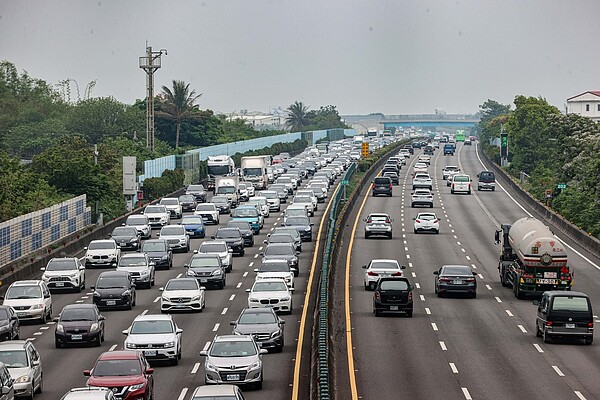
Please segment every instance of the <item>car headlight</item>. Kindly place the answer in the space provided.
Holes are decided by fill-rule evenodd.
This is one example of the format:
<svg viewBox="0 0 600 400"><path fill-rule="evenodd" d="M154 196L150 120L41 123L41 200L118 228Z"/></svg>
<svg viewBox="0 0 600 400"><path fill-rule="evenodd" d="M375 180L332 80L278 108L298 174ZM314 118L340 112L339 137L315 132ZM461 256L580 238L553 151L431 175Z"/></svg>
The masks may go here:
<svg viewBox="0 0 600 400"><path fill-rule="evenodd" d="M259 301L258 299L250 298L249 297L249 302L254 303L258 303Z"/></svg>
<svg viewBox="0 0 600 400"><path fill-rule="evenodd" d="M211 363L207 361L205 364L205 369L208 370L217 372L218 371L216 367Z"/></svg>
<svg viewBox="0 0 600 400"><path fill-rule="evenodd" d="M136 238L132 238L130 241L130 243L137 243L138 241L138 239Z"/></svg>
<svg viewBox="0 0 600 400"><path fill-rule="evenodd" d="M286 302L291 300L291 298L289 297L285 297L283 298L279 301Z"/></svg>
<svg viewBox="0 0 600 400"><path fill-rule="evenodd" d="M200 299L200 295L199 295L192 297L192 301L199 301Z"/></svg>
<svg viewBox="0 0 600 400"><path fill-rule="evenodd" d="M149 270L142 270L140 273L140 275L144 275L142 276L148 275L150 274Z"/></svg>
<svg viewBox="0 0 600 400"><path fill-rule="evenodd" d="M126 342L125 344L125 348L131 349L135 349L136 347L137 346L133 343L130 343Z"/></svg>
<svg viewBox="0 0 600 400"><path fill-rule="evenodd" d="M189 270L188 270L186 274L188 276L195 276L195 273L193 271Z"/></svg>
<svg viewBox="0 0 600 400"><path fill-rule="evenodd" d="M168 258L168 254L166 255L164 255L160 258L163 260L167 260Z"/></svg>
<svg viewBox="0 0 600 400"><path fill-rule="evenodd" d="M170 298L166 296L162 296L162 300L168 302L170 301Z"/></svg>
<svg viewBox="0 0 600 400"><path fill-rule="evenodd" d="M95 291L93 293L93 297L99 297L101 296L99 292Z"/></svg>
<svg viewBox="0 0 600 400"><path fill-rule="evenodd" d="M126 297L131 295L131 291L129 290L125 290L121 295L121 296Z"/></svg>
<svg viewBox="0 0 600 400"><path fill-rule="evenodd" d="M99 324L97 323L93 323L90 327L90 331L94 331L98 330L99 326Z"/></svg>
<svg viewBox="0 0 600 400"><path fill-rule="evenodd" d="M236 330L235 329L233 333L236 335L242 335L244 334Z"/></svg>
<svg viewBox="0 0 600 400"><path fill-rule="evenodd" d="M73 273L69 275L69 278L76 278L78 275L78 273Z"/></svg>
<svg viewBox="0 0 600 400"><path fill-rule="evenodd" d="M129 387L128 391L135 391L144 388L145 384L146 383L142 383L134 385L133 385Z"/></svg>
<svg viewBox="0 0 600 400"><path fill-rule="evenodd" d="M31 381L31 377L28 375L23 375L21 376L15 380L15 383L27 383Z"/></svg>
<svg viewBox="0 0 600 400"><path fill-rule="evenodd" d="M309 227L305 228L306 233L307 232L310 232L312 230L310 229L312 228Z"/></svg>
<svg viewBox="0 0 600 400"><path fill-rule="evenodd" d="M31 309L40 309L44 308L44 304L38 304L31 306Z"/></svg>
<svg viewBox="0 0 600 400"><path fill-rule="evenodd" d="M64 328L62 324L57 324L56 327L56 331L59 332L64 332Z"/></svg>
<svg viewBox="0 0 600 400"><path fill-rule="evenodd" d="M280 336L282 332L280 331L282 330L279 330L272 332L270 336L272 338Z"/></svg>
<svg viewBox="0 0 600 400"><path fill-rule="evenodd" d="M175 342L173 341L169 341L171 342L166 342L164 345L165 348L171 348L175 346Z"/></svg>
<svg viewBox="0 0 600 400"><path fill-rule="evenodd" d="M250 365L249 369L256 369L260 368L261 364L261 362L259 361L258 361L254 362L254 363Z"/></svg>

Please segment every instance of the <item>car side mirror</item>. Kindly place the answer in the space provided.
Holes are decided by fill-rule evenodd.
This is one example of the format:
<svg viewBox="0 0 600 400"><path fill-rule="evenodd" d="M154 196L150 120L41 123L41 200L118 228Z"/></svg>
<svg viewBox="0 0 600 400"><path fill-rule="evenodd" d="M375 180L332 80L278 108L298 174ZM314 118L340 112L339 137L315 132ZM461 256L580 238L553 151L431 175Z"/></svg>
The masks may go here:
<svg viewBox="0 0 600 400"><path fill-rule="evenodd" d="M208 356L208 351L204 350L203 350L201 351L200 351L199 355L202 356Z"/></svg>
<svg viewBox="0 0 600 400"><path fill-rule="evenodd" d="M246 292L249 293L251 292L251 289L246 289Z"/></svg>
<svg viewBox="0 0 600 400"><path fill-rule="evenodd" d="M84 247L83 250L87 251L88 249L88 247Z"/></svg>
<svg viewBox="0 0 600 400"><path fill-rule="evenodd" d="M237 321L230 321L230 325L232 326L236 326L237 325Z"/></svg>
<svg viewBox="0 0 600 400"><path fill-rule="evenodd" d="M83 375L88 377L91 376L91 370L84 370L83 373Z"/></svg>
<svg viewBox="0 0 600 400"><path fill-rule="evenodd" d="M179 328L176 329L176 334L181 334L183 333L183 329Z"/></svg>
<svg viewBox="0 0 600 400"><path fill-rule="evenodd" d="M147 368L145 371L146 374L151 375L154 373L154 369L152 368Z"/></svg>
<svg viewBox="0 0 600 400"><path fill-rule="evenodd" d="M160 232L157 232L157 237L160 237Z"/></svg>
<svg viewBox="0 0 600 400"><path fill-rule="evenodd" d="M228 253L233 253L233 250L232 249L228 249Z"/></svg>
<svg viewBox="0 0 600 400"><path fill-rule="evenodd" d="M477 174L477 178L479 178L479 174Z"/></svg>
<svg viewBox="0 0 600 400"><path fill-rule="evenodd" d="M95 285L91 285L90 288L91 290L95 290Z"/></svg>
<svg viewBox="0 0 600 400"><path fill-rule="evenodd" d="M125 330L124 331L123 329L122 334L127 336L129 334L129 330L127 329Z"/></svg>
<svg viewBox="0 0 600 400"><path fill-rule="evenodd" d="M435 275L439 275L439 271L434 271L433 274Z"/></svg>
<svg viewBox="0 0 600 400"><path fill-rule="evenodd" d="M52 321L58 323L59 321L59 317L55 317L51 320L54 320Z"/></svg>
<svg viewBox="0 0 600 400"><path fill-rule="evenodd" d="M268 352L268 350L263 348L261 348L259 352L261 354L267 354Z"/></svg>
<svg viewBox="0 0 600 400"><path fill-rule="evenodd" d="M402 267L401 265L401 269L406 269L406 266L403 265Z"/></svg>
<svg viewBox="0 0 600 400"><path fill-rule="evenodd" d="M194 254L198 254L198 250L194 250L193 252Z"/></svg>
<svg viewBox="0 0 600 400"><path fill-rule="evenodd" d="M161 287L160 286L159 291L163 292L161 291L164 291L164 287Z"/></svg>
<svg viewBox="0 0 600 400"><path fill-rule="evenodd" d="M47 293L42 296L46 299L50 298L52 296L48 293Z"/></svg>
<svg viewBox="0 0 600 400"><path fill-rule="evenodd" d="M212 234L211 239L215 239L215 236L213 235Z"/></svg>
<svg viewBox="0 0 600 400"><path fill-rule="evenodd" d="M99 315L98 318L99 321L104 321L106 319L103 315Z"/></svg>
<svg viewBox="0 0 600 400"><path fill-rule="evenodd" d="M360 268L364 269L367 269L367 265L364 265Z"/></svg>
<svg viewBox="0 0 600 400"><path fill-rule="evenodd" d="M40 269L41 271L45 271L47 269L45 267L41 267Z"/></svg>
<svg viewBox="0 0 600 400"><path fill-rule="evenodd" d="M477 276L477 273L476 272L472 272L473 277L474 276Z"/></svg>

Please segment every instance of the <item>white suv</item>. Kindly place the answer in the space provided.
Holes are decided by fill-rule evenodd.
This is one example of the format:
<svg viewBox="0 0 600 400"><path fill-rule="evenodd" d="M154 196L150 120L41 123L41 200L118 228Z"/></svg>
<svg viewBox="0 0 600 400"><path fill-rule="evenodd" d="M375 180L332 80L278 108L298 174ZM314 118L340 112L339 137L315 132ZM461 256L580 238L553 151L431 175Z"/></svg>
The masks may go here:
<svg viewBox="0 0 600 400"><path fill-rule="evenodd" d="M88 246L83 249L87 251L84 257L86 267L94 267L96 266L101 267L116 266L121 256L121 250L113 239L109 239L105 240L93 240Z"/></svg>
<svg viewBox="0 0 600 400"><path fill-rule="evenodd" d="M457 174L453 176L451 186L451 193L454 194L460 192L466 193L470 195L471 193L471 183L472 181L469 175Z"/></svg>
<svg viewBox="0 0 600 400"><path fill-rule="evenodd" d="M46 267L40 268L43 272L42 279L50 289L73 289L78 292L85 288L85 269L78 258L72 257L74 258L54 258L49 261Z"/></svg>
<svg viewBox="0 0 600 400"><path fill-rule="evenodd" d="M123 334L127 336L124 342L124 348L127 350L134 350L139 349L144 355L147 360L169 360L173 365L177 365L181 358L182 350L182 336L183 330L177 326L171 315L147 315L149 314L136 317L129 328L123 331Z"/></svg>
<svg viewBox="0 0 600 400"><path fill-rule="evenodd" d="M9 287L3 299L3 305L11 306L16 312L19 320L29 320L36 319L44 323L52 319L52 300L50 292L47 285L42 280L24 280L12 283Z"/></svg>
<svg viewBox="0 0 600 400"><path fill-rule="evenodd" d="M253 308L272 307L274 311L281 312L292 313L292 294L294 288L288 287L284 279L278 278L267 278L255 281L251 289L245 290L249 293L248 300L248 307Z"/></svg>
<svg viewBox="0 0 600 400"><path fill-rule="evenodd" d="M164 205L169 212L171 217L176 218L181 218L182 216L182 208L178 198L164 198L160 201L159 205Z"/></svg>
<svg viewBox="0 0 600 400"><path fill-rule="evenodd" d="M148 216L151 227L161 227L170 224L170 213L164 205L147 205L144 211L144 215Z"/></svg>
<svg viewBox="0 0 600 400"><path fill-rule="evenodd" d="M190 249L190 238L184 226L180 225L170 225L162 228L159 234L159 238L167 240L170 249L174 251L179 250L187 253Z"/></svg>

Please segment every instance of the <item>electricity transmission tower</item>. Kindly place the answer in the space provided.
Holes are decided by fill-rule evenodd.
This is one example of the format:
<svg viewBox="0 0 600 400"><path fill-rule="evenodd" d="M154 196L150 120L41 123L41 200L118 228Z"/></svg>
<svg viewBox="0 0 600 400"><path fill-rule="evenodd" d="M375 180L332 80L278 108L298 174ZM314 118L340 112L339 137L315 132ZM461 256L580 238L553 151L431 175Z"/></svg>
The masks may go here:
<svg viewBox="0 0 600 400"><path fill-rule="evenodd" d="M162 49L159 51L152 51L152 46L146 46L146 55L139 58L139 67L145 70L147 75L146 90L147 93L146 98L146 116L147 146L152 153L154 150L154 89L154 72L161 67L161 57L163 53L167 56L167 49Z"/></svg>

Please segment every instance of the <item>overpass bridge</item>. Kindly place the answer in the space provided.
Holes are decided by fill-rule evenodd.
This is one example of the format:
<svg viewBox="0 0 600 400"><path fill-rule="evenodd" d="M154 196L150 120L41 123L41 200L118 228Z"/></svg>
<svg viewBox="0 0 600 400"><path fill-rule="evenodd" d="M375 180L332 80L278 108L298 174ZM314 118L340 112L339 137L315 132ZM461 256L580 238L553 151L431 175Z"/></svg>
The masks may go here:
<svg viewBox="0 0 600 400"><path fill-rule="evenodd" d="M410 127L425 128L431 129L434 128L462 128L460 127L468 128L472 127L479 122L480 119L478 115L461 114L416 114L414 115L385 115L379 122L379 124L383 125L383 129L397 128L400 127L406 128Z"/></svg>

